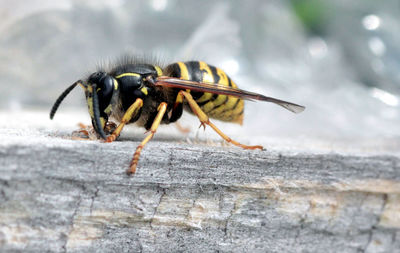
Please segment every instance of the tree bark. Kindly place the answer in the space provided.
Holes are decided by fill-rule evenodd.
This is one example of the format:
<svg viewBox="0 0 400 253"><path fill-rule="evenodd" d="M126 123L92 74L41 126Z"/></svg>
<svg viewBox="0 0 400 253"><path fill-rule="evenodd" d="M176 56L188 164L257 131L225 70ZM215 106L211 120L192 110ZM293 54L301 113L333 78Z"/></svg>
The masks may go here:
<svg viewBox="0 0 400 253"><path fill-rule="evenodd" d="M400 161L398 155L356 155L283 151L248 151L233 147L213 147L201 144L192 145L175 141L152 140L143 150L136 175L129 177L125 173L135 148L139 142L128 139L108 144L97 141L74 141L53 136L51 131L28 132L3 129L1 136L3 142L0 146L0 251L45 252L175 252L179 251L202 252L400 252Z"/></svg>

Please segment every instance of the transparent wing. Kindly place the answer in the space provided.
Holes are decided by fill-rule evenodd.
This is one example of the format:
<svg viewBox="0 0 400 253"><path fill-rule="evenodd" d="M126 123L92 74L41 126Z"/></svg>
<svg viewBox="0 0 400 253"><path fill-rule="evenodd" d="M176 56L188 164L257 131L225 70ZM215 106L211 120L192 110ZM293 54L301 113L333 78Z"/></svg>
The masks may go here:
<svg viewBox="0 0 400 253"><path fill-rule="evenodd" d="M297 113L304 111L305 107L300 105L270 97L265 96L260 94L239 89L230 87L223 85L215 83L206 83L193 81L170 77L164 76L160 76L152 83L156 86L169 87L174 88L187 89L195 91L203 92L207 92L215 94L219 94L233 96L248 100L256 100L270 102L274 103L281 106L290 111Z"/></svg>

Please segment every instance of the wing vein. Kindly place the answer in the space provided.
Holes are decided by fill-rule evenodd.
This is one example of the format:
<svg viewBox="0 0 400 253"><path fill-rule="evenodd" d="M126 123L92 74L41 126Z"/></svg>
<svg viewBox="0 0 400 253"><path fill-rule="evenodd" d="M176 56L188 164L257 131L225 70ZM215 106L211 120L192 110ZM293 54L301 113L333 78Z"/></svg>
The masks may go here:
<svg viewBox="0 0 400 253"><path fill-rule="evenodd" d="M281 106L286 109L295 113L299 113L304 111L305 107L297 104L274 98L266 96L256 93L236 88L229 87L221 84L215 83L209 83L199 82L176 78L171 77L161 76L156 79L154 83L155 86L159 86L175 88L186 89L202 92L207 92L224 95L232 96L251 101L254 100L264 101L274 103Z"/></svg>

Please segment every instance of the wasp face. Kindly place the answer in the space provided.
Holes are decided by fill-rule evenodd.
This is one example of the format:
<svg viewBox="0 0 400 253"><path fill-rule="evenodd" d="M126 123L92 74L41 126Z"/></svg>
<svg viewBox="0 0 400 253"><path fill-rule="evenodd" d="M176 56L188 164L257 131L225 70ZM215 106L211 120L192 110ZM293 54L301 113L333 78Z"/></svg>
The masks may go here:
<svg viewBox="0 0 400 253"><path fill-rule="evenodd" d="M96 72L91 74L87 80L86 84L82 85L85 91L86 98L89 112L92 120L92 124L97 133L99 133L102 138L107 138L104 132L104 128L107 122L112 110L112 99L114 92L118 89L118 84L116 80L111 76L104 72Z"/></svg>

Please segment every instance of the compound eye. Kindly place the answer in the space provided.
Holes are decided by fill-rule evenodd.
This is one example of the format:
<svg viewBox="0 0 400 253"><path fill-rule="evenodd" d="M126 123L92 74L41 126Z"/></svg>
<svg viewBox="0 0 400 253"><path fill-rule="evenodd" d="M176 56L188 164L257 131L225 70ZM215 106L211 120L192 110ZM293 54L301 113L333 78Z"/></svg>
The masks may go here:
<svg viewBox="0 0 400 253"><path fill-rule="evenodd" d="M102 77L97 84L98 84L98 94L99 99L101 107L105 107L104 108L100 108L100 110L103 110L110 104L114 88L114 80L111 76L105 75L107 76Z"/></svg>
<svg viewBox="0 0 400 253"><path fill-rule="evenodd" d="M99 85L99 87L105 95L111 94L114 88L114 79L110 76L105 76L105 77L101 79L98 85Z"/></svg>

